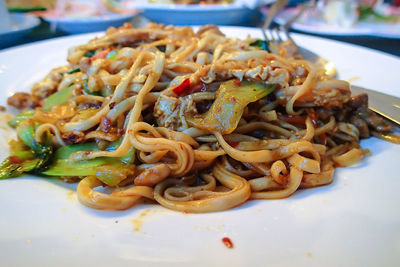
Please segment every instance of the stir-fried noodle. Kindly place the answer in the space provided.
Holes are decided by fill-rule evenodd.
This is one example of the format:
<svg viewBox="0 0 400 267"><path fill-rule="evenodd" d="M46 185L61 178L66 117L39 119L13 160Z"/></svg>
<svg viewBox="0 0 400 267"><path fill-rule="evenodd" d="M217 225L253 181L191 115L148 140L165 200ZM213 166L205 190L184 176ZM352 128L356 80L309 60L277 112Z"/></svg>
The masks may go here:
<svg viewBox="0 0 400 267"><path fill-rule="evenodd" d="M2 164L3 179L29 173L60 177L67 181L80 180L77 191L80 202L92 208L118 210L130 208L143 198L151 199L168 208L186 212L209 212L230 209L250 199L272 199L288 197L300 188L308 188L332 183L335 167L349 166L359 161L366 154L359 146L359 139L370 136L370 132L387 133L392 127L367 109L367 95L352 97L348 83L327 77L311 63L298 57L290 43L271 48L274 53L263 50L259 40L227 38L214 26L205 26L195 32L189 27L176 27L151 24L147 28L134 29L127 25L118 29L110 28L103 37L72 48L68 52L68 65L53 69L44 79L33 86L31 93L18 93L8 99L8 103L24 111L10 122L17 130L19 138L11 143L11 156ZM114 189L107 193L94 190L99 186L107 186Z"/></svg>

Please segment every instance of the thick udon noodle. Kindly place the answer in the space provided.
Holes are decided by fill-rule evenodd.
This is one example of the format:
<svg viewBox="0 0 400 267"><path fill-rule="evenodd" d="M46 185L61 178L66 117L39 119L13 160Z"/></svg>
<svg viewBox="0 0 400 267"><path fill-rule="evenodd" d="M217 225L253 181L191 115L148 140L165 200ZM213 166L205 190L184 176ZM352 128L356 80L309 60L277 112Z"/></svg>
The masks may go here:
<svg viewBox="0 0 400 267"><path fill-rule="evenodd" d="M250 45L255 39L226 38L216 27L205 26L196 33L189 27L176 27L151 24L145 28L135 29L125 26L118 29L109 29L105 35L86 44L71 48L68 54L69 65L54 69L44 80L33 87L32 94L42 99L73 84L73 95L66 104L53 107L50 115L37 108L34 119L41 123L35 133L35 139L40 142L46 133L51 133L54 148L73 143L83 143L95 140L99 150L75 152L71 155L70 161L78 162L102 157L122 157L133 147L136 151L136 162L124 179L110 193L95 191L97 187L105 184L94 176L82 177L76 189L80 202L92 208L118 210L130 208L143 198L152 199L167 208L187 212L209 212L229 209L239 205L250 199L275 199L288 197L300 188L308 188L332 183L335 166L345 167L358 162L364 154L358 145L360 131L349 122L337 122L333 113L325 118L316 118L317 110L322 107L332 110L339 109L350 99L349 83L327 77L311 63L297 57L290 46L277 47L274 54ZM191 123L187 115L200 113L197 109L201 103L213 103L219 83L233 79L240 82L247 81L276 86L276 90L271 94L246 106L237 126L230 132ZM190 83L190 90L178 96L176 88L186 81ZM107 143L120 139L120 146L112 151L103 150ZM83 118L78 113L83 109L91 109L91 114ZM85 87L91 92L106 92L98 95L89 94ZM107 56L112 50L117 51L113 58ZM78 72L70 71L78 67Z"/></svg>

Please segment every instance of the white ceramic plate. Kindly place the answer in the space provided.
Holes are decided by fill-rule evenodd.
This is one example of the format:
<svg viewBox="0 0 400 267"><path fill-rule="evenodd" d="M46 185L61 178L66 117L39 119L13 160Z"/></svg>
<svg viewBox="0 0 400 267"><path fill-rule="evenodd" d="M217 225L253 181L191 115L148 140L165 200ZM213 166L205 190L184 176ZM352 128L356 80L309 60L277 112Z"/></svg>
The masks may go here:
<svg viewBox="0 0 400 267"><path fill-rule="evenodd" d="M3 47L8 46L14 43L26 35L36 27L40 24L40 20L37 17L30 15L15 13L10 15L11 29L4 31L0 31L0 48Z"/></svg>
<svg viewBox="0 0 400 267"><path fill-rule="evenodd" d="M44 20L50 23L55 24L58 29L64 32L72 34L93 32L105 30L109 27L118 27L131 20L135 15L133 14L108 14L108 15L88 17L82 17L84 18L76 17L78 18L72 17L55 18L53 17L43 17Z"/></svg>
<svg viewBox="0 0 400 267"><path fill-rule="evenodd" d="M400 38L400 23L385 23L363 22L359 22L355 25L348 28L327 24L323 19L311 16L303 16L301 19L294 23L293 23L291 27L296 30L304 32L317 34L337 36L372 36L397 39ZM298 8L289 8L291 9L286 9L279 14L278 15L275 20L277 23L282 24L298 12Z"/></svg>
<svg viewBox="0 0 400 267"><path fill-rule="evenodd" d="M400 146L372 138L362 142L362 146L371 150L372 154L355 167L337 169L334 182L327 186L299 191L289 198L280 200L250 201L239 207L228 211L204 214L184 214L148 204L136 206L126 211L114 212L93 210L81 205L77 200L74 185L38 177L28 176L0 181L0 260L3 266L155 266L161 263L168 266L393 266L400 262L400 214L398 204L400 200L400 176L398 170ZM342 79L358 79L353 83L398 96L398 71L400 67L400 59L370 50L337 42L298 35L294 35L295 40L301 45L314 51L336 63ZM66 63L67 48L84 43L96 35L91 34L56 39L16 48L0 53L0 64L1 104L5 103L7 98L12 92L27 90L34 82L39 80L53 67ZM245 38L248 34L261 37L259 29L224 27L223 31L230 36ZM221 241L222 237L229 237L235 245L233 249L227 249ZM1 159L6 156L8 151L5 140L1 138Z"/></svg>
<svg viewBox="0 0 400 267"><path fill-rule="evenodd" d="M257 8L258 4L253 7L249 7L244 4L243 1L236 1L231 4L199 5L188 5L166 4L149 3L146 1L140 1L134 2L129 6L134 9L142 10L142 15L152 21L165 24L182 25L202 25L206 24L227 25L249 25L253 22L259 20L261 15ZM261 2L264 4L268 4L273 2L276 0L266 0Z"/></svg>

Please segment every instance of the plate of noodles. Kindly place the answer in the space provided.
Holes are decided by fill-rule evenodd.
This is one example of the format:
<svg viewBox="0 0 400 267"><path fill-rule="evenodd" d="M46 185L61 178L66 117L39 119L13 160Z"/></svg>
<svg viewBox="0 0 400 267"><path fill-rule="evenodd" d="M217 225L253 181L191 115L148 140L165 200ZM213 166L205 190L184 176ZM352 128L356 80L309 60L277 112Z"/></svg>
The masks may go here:
<svg viewBox="0 0 400 267"><path fill-rule="evenodd" d="M311 63L296 57L289 44L278 47L279 55L264 50L259 46L262 35L257 29L209 26L198 28L163 26L151 24L145 28L124 27L99 33L60 38L14 48L0 53L0 75L2 103L8 110L1 112L0 213L0 256L5 265L87 265L100 264L118 266L133 264L152 266L160 263L177 266L198 265L271 265L322 266L328 262L333 265L394 265L399 259L400 214L395 204L400 200L397 164L400 146L374 137L398 132L366 109L366 96L351 96L348 81L399 97L396 69L400 69L400 60L389 55L342 43L294 34L296 42L335 62L340 75L337 79L327 78ZM372 69L366 60L381 67Z"/></svg>

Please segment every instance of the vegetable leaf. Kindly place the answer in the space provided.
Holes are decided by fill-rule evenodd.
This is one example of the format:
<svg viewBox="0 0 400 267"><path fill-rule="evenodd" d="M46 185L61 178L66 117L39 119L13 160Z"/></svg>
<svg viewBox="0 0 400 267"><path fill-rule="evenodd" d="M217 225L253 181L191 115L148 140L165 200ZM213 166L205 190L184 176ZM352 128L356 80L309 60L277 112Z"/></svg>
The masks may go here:
<svg viewBox="0 0 400 267"><path fill-rule="evenodd" d="M252 46L261 48L266 51L269 51L269 46L268 42L264 40L259 39L249 45Z"/></svg>
<svg viewBox="0 0 400 267"><path fill-rule="evenodd" d="M245 108L249 103L254 102L266 96L275 90L275 85L266 85L258 84L247 81L230 80L221 84L216 93L216 97L214 102L208 111L204 114L199 116L191 117L190 116L186 117L187 121L193 126L200 129L205 129L211 131L217 131L223 134L229 134L235 130L239 122Z"/></svg>
<svg viewBox="0 0 400 267"><path fill-rule="evenodd" d="M67 74L71 74L82 71L79 69L81 68L76 68L68 72L67 73Z"/></svg>
<svg viewBox="0 0 400 267"><path fill-rule="evenodd" d="M129 175L133 174L134 168L133 164L135 157L135 151L133 148L124 156L120 158L115 158L103 157L76 162L71 161L69 158L71 154L80 151L85 151L89 153L91 151L98 150L96 143L87 143L83 144L77 144L60 147L54 154L54 160L50 167L41 174L52 176L76 176L78 177L91 175L96 177L104 183L110 186L116 186ZM120 142L112 142L105 150L112 151L114 150L119 146Z"/></svg>

